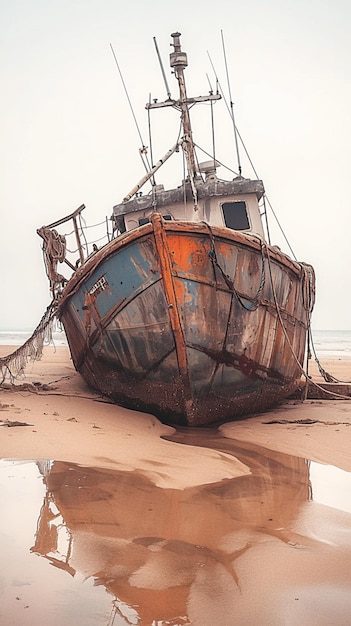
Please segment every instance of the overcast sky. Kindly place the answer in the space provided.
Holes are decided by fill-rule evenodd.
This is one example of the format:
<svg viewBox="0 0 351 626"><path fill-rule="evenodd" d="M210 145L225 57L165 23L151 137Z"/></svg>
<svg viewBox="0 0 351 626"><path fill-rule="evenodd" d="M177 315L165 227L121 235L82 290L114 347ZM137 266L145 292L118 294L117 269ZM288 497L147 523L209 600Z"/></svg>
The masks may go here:
<svg viewBox="0 0 351 626"><path fill-rule="evenodd" d="M172 31L181 31L183 49L188 53L189 67L186 71L189 95L205 95L214 80L209 55L225 91L227 84L223 61L221 30L224 37L237 126L297 258L314 264L317 278L317 299L313 320L314 329L351 329L350 307L351 228L349 183L351 159L351 2L347 0L245 0L217 0L216 4L185 0L169 3L162 0L120 2L113 0L0 0L0 72L1 80L0 123L1 293L0 330L34 329L50 300L37 228L70 213L82 203L86 204L85 219L90 224L101 222L144 173L138 153L140 142L110 47L114 48L144 139L148 143L147 117L144 107L150 95L161 100L167 97L152 40L155 35L173 95L177 93L168 65ZM154 161L175 143L179 120L172 110L161 111L162 137L155 130ZM236 159L230 128L225 127L226 153ZM277 229L272 225L273 242L288 251ZM224 125L225 109L222 120L217 121L218 130ZM253 176L244 163L243 175ZM202 141L194 129L196 143Z"/></svg>

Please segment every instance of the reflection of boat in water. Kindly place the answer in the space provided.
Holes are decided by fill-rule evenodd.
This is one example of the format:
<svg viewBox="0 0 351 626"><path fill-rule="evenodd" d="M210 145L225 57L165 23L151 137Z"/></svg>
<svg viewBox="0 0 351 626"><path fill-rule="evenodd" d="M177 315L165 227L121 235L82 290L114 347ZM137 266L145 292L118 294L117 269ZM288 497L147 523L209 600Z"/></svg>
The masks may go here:
<svg viewBox="0 0 351 626"><path fill-rule="evenodd" d="M298 514L300 505L309 499L309 469L306 460L221 440L219 448L235 455L250 468L251 474L218 483L184 490L158 488L138 472L130 473L84 467L64 462L54 462L44 478L47 491L39 519L35 543L32 550L73 576L79 571L84 577L93 577L96 585L103 585L116 599L115 609L134 611L135 621L127 622L144 626L154 624L190 624L194 603L202 602L204 610L209 602L214 608L222 593L236 594L241 585L236 572L236 559L268 537L278 538L285 542L290 540L289 527Z"/></svg>
<svg viewBox="0 0 351 626"><path fill-rule="evenodd" d="M71 215L38 230L43 242L47 270L58 316L65 329L74 365L91 386L110 396L120 404L154 413L166 421L194 426L232 418L249 412L260 411L286 397L295 390L300 380L305 351L306 331L309 325L314 296L314 275L311 266L294 261L270 243L264 231L264 189L262 181L245 178L240 174L230 181L217 178L218 163L214 138L209 161L199 163L190 120L190 109L197 103L209 102L211 114L220 94L211 92L206 97L187 97L184 76L188 56L181 50L180 33L174 33L170 63L178 82L179 98L147 104L149 112L155 108L172 107L181 114L181 127L175 144L113 210L114 237L106 245L87 256L86 245L80 236L78 222L83 206ZM180 187L166 190L155 182L156 171L177 152L182 152L187 172ZM68 259L65 237L55 230L72 217L80 256L74 263ZM73 273L69 279L57 272L64 262ZM151 192L141 196L140 188L149 180Z"/></svg>

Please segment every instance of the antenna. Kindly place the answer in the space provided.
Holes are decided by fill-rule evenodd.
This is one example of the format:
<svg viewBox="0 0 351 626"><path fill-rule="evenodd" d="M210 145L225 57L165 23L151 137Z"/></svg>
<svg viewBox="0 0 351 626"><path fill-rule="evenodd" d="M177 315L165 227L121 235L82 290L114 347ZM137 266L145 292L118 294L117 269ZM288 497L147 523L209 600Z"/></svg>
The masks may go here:
<svg viewBox="0 0 351 626"><path fill-rule="evenodd" d="M156 37L153 37L153 39L155 47L159 62L162 74L166 89L166 94L167 92L168 99L171 99L171 93L168 84L166 76L161 57L159 51L157 43Z"/></svg>
<svg viewBox="0 0 351 626"><path fill-rule="evenodd" d="M154 166L153 153L152 139L151 128L151 122L150 109L148 109L148 129L149 135L150 155L152 167ZM155 178L155 176L152 176L151 181L152 186L154 187L156 183ZM149 104L151 101L151 94L149 94Z"/></svg>
<svg viewBox="0 0 351 626"><path fill-rule="evenodd" d="M212 143L213 159L215 163L216 161L215 148L215 137L214 122L214 118L213 103L211 100L210 104L211 110L211 118L212 138ZM206 72L206 76L209 84L210 90L210 94L212 94L213 90L210 79L207 73ZM217 91L218 93L218 88Z"/></svg>
<svg viewBox="0 0 351 626"><path fill-rule="evenodd" d="M222 45L225 64L226 74L227 78L228 90L230 101L231 114L233 125L235 144L236 149L238 166L239 176L241 176L242 169L241 166L239 150L237 136L237 131L235 121L234 112L234 108L232 100L230 84L228 70L226 55L224 42L223 31L221 30Z"/></svg>
<svg viewBox="0 0 351 626"><path fill-rule="evenodd" d="M118 70L128 103L135 123L141 144L142 147L139 150L139 152L145 168L148 173L152 169L148 159L147 154L147 148L144 143L136 117L134 111L122 73L115 53L112 45L110 42L110 47ZM145 164L143 156L145 156Z"/></svg>

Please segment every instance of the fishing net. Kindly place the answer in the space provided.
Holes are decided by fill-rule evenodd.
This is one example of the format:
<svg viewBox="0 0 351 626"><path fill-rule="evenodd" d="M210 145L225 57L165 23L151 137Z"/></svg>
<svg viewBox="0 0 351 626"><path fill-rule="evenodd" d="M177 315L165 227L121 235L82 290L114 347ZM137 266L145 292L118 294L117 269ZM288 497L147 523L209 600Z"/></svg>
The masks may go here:
<svg viewBox="0 0 351 626"><path fill-rule="evenodd" d="M29 339L25 343L10 354L4 357L0 358L0 387L8 377L12 383L18 377L23 375L27 362L41 359L44 344L52 343L52 333L56 310L56 301L53 300L47 308L38 325Z"/></svg>

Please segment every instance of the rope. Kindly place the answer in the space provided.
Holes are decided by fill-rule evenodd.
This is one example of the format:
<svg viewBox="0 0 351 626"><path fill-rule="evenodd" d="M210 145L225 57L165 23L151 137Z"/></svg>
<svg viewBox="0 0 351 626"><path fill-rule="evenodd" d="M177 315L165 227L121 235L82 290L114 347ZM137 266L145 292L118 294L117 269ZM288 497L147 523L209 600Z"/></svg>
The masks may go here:
<svg viewBox="0 0 351 626"><path fill-rule="evenodd" d="M317 356L315 348L312 337L312 334L311 337L311 343L312 349L314 356L315 361L317 364L320 373L326 382L332 383L336 383L351 384L351 381L344 381L337 378L332 375L325 370L322 366Z"/></svg>
<svg viewBox="0 0 351 626"><path fill-rule="evenodd" d="M307 397L307 386L311 384L325 393L334 397L350 400L350 397L327 390L314 381L310 379L307 366L306 371L298 359L290 340L282 317L274 285L271 264L271 259L268 246L260 240L261 245L262 267L259 287L256 294L252 299L252 303L248 306L244 303L242 298L237 292L232 280L224 271L218 262L216 253L214 236L210 225L205 222L203 222L208 228L211 241L211 249L208 254L214 267L217 267L230 291L235 295L243 308L250 311L256 310L261 303L261 297L265 283L264 250L266 250L266 254L270 279L274 302L280 324L291 352L298 366L306 381L305 388L305 397ZM303 274L302 296L303 300L303 304L308 316L307 326L308 344L308 354L310 353L309 346L311 339L311 327L310 320L315 301L315 274L312 266L305 263L299 263ZM320 372L327 382L341 382L323 370L316 356L315 357Z"/></svg>
<svg viewBox="0 0 351 626"><path fill-rule="evenodd" d="M22 346L18 348L12 353L4 357L0 358L0 387L8 376L12 384L16 378L24 373L24 369L29 361L41 360L44 342L48 343L52 342L52 328L56 312L57 303L54 299L47 308L38 325L31 336Z"/></svg>
<svg viewBox="0 0 351 626"><path fill-rule="evenodd" d="M303 299L305 308L308 308L310 314L311 314L315 301L315 275L313 267L311 265L304 263L300 263L305 273L303 289ZM317 356L313 341L311 329L309 324L308 331L309 347L308 351L310 355L310 346L312 346L315 361L318 367L320 373L324 380L329 383L338 383L336 382L347 384L351 382L351 381L342 381L329 374L322 366Z"/></svg>
<svg viewBox="0 0 351 626"><path fill-rule="evenodd" d="M207 222L203 222L207 227L209 231L211 242L211 249L209 252L209 256L213 265L218 268L226 284L230 290L236 297L241 306L248 311L253 311L257 309L261 302L261 297L265 281L265 275L264 252L263 253L264 245L260 239L261 249L261 257L262 263L261 270L260 283L256 295L251 298L246 298L253 301L247 306L235 288L233 280L224 272L217 259L214 236L211 227Z"/></svg>
<svg viewBox="0 0 351 626"><path fill-rule="evenodd" d="M285 326L281 314L273 282L271 267L271 261L269 251L267 246L267 253L269 272L272 290L275 306L280 324L292 354L301 372L304 376L306 381L306 387L311 384L328 395L342 399L350 400L350 397L327 390L311 379L309 377L307 373L299 361L291 343ZM314 283L308 287L304 284L303 289L303 294L305 307L309 314L308 317L307 330L310 331L310 315L312 311L314 300ZM314 281L314 272L312 266L303 263L299 263L304 272L304 283L306 282L307 276L309 282L312 278ZM307 297L309 292L313 298L309 304L307 298ZM305 392L307 394L306 389Z"/></svg>
<svg viewBox="0 0 351 626"><path fill-rule="evenodd" d="M55 229L51 229L46 227L42 227L36 232L43 238L43 248L44 260L47 274L50 281L50 286L53 293L54 294L56 287L65 280L63 276L57 272L57 264L64 261L66 253L66 240L64 236L59 234Z"/></svg>
<svg viewBox="0 0 351 626"><path fill-rule="evenodd" d="M306 311L311 315L315 302L315 273L313 267L307 263L301 262L299 264L304 272L303 287L302 295L303 297L303 303Z"/></svg>
<svg viewBox="0 0 351 626"><path fill-rule="evenodd" d="M37 233L43 238L44 242L45 251L47 255L51 257L51 259L57 262L62 262L65 257L65 250L66 244L65 237L59 234L55 229L50 229L43 226Z"/></svg>

